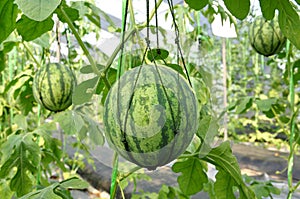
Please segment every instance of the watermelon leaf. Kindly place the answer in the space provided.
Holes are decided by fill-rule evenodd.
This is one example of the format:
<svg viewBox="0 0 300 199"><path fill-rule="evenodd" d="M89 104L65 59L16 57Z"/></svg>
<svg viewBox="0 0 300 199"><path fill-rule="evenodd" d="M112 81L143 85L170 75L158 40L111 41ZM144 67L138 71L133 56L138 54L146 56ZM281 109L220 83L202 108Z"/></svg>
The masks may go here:
<svg viewBox="0 0 300 199"><path fill-rule="evenodd" d="M40 159L40 149L37 143L34 142L32 134L26 133L28 134L13 134L8 137L8 141L2 146L1 151L2 153L11 148L9 155L6 155L4 162L0 169L0 178L6 177L15 166L18 169L14 176L11 180L10 185L11 190L16 192L17 196L21 196L29 192L32 188L33 183L31 179L28 174L28 171L34 173L37 171L37 165L39 165ZM2 159L3 161L3 156Z"/></svg>
<svg viewBox="0 0 300 199"><path fill-rule="evenodd" d="M272 0L260 0L260 5L263 16L265 19L269 20L273 19L275 14L275 10L277 6L277 2Z"/></svg>
<svg viewBox="0 0 300 199"><path fill-rule="evenodd" d="M240 1L232 0L224 0L224 3L226 7L230 12L233 15L237 18L241 20L242 20L247 17L248 14L250 9L250 0L238 0Z"/></svg>
<svg viewBox="0 0 300 199"><path fill-rule="evenodd" d="M91 65L87 65L85 66L84 66L80 68L80 72L83 74L86 74L93 73L93 70ZM99 71L102 71L103 70L105 66L100 64L96 64L97 67Z"/></svg>
<svg viewBox="0 0 300 199"><path fill-rule="evenodd" d="M21 11L29 18L36 21L43 21L49 17L51 15L61 2L61 0L50 0L52 1L46 0L15 0L15 2L18 6Z"/></svg>
<svg viewBox="0 0 300 199"><path fill-rule="evenodd" d="M89 140L96 145L102 146L103 145L105 140L104 138L104 134L101 128L98 123L97 123L92 119L89 117L85 115L82 115L82 117L86 123L88 127L89 136Z"/></svg>
<svg viewBox="0 0 300 199"><path fill-rule="evenodd" d="M147 58L152 62L156 60L164 60L168 57L169 53L167 50L159 48L154 48L156 49L152 49L147 52Z"/></svg>
<svg viewBox="0 0 300 199"><path fill-rule="evenodd" d="M279 24L280 28L283 33L291 42L293 44L297 47L296 48L300 49L300 42L299 38L300 32L300 19L298 14L291 4L288 0L277 0L278 7L279 11Z"/></svg>
<svg viewBox="0 0 300 199"><path fill-rule="evenodd" d="M95 95L95 90L97 83L98 85L99 77L97 76L95 77L82 82L78 85L76 86L74 91L73 93L72 100L73 104L77 105L82 104L88 102L92 97L94 93Z"/></svg>
<svg viewBox="0 0 300 199"><path fill-rule="evenodd" d="M185 77L186 77L185 73L183 71L182 67L180 65L171 63L167 63L166 65L171 68L173 69Z"/></svg>
<svg viewBox="0 0 300 199"><path fill-rule="evenodd" d="M0 44L8 37L15 28L16 20L18 12L17 6L14 3L14 1L8 0L1 0L0 3L0 28Z"/></svg>
<svg viewBox="0 0 300 199"><path fill-rule="evenodd" d="M272 104L273 106L276 102L277 104L277 99L273 98L270 99L258 100L257 99L256 103L259 110L263 112L268 111L272 108Z"/></svg>
<svg viewBox="0 0 300 199"><path fill-rule="evenodd" d="M1 72L5 69L6 65L6 54L2 51L0 51L0 72Z"/></svg>
<svg viewBox="0 0 300 199"><path fill-rule="evenodd" d="M239 114L243 113L250 108L251 108L251 107L253 103L253 98L248 96L246 97L245 97L239 100L236 107L236 113Z"/></svg>
<svg viewBox="0 0 300 199"><path fill-rule="evenodd" d="M180 188L183 193L187 195L192 195L197 193L203 189L203 184L208 182L208 179L204 169L199 158L194 157L190 157L192 158L189 158L184 161L179 161L175 163L172 167L172 170L176 173L177 173L181 172L182 174L177 179Z"/></svg>
<svg viewBox="0 0 300 199"><path fill-rule="evenodd" d="M68 179L61 182L60 181L60 186L66 189L85 189L89 187L89 184L85 181L76 177L74 177L69 179Z"/></svg>
<svg viewBox="0 0 300 199"><path fill-rule="evenodd" d="M74 111L62 111L64 112L60 112L54 115L54 121L55 121L59 123L61 128L64 132L65 133L69 135L75 135L81 130L85 123L84 122L84 121L80 115Z"/></svg>
<svg viewBox="0 0 300 199"><path fill-rule="evenodd" d="M243 180L240 170L239 165L235 156L232 154L232 150L231 150L229 141L227 141L222 143L217 147L212 149L208 154L203 154L206 155L200 158L216 166L219 170L222 169L229 175L230 175L235 182L235 185L239 188L240 198L255 198L255 196L252 190L246 186ZM227 182L224 182L223 186L227 186ZM222 175L224 174L219 174Z"/></svg>
<svg viewBox="0 0 300 199"><path fill-rule="evenodd" d="M196 0L185 0L185 1L189 6L191 8L196 10L200 10L206 6L209 2L209 0L200 0L202 1Z"/></svg>
<svg viewBox="0 0 300 199"><path fill-rule="evenodd" d="M207 143L212 143L212 142L214 138L218 133L219 126L218 125L217 119L213 118L212 116L208 115L209 116L205 116L200 120L199 125L199 127L197 133L198 136Z"/></svg>
<svg viewBox="0 0 300 199"><path fill-rule="evenodd" d="M18 32L22 37L25 41L29 41L33 40L37 38L46 32L52 30L54 23L51 17L50 17L40 22L32 20L26 16L25 15L21 15L23 16L17 21L16 27Z"/></svg>
<svg viewBox="0 0 300 199"><path fill-rule="evenodd" d="M235 198L234 192L233 191L233 187L236 186L236 183L232 176L231 176L224 170L220 168L216 168L218 169L218 173L216 175L216 181L214 185L214 191L216 195L216 198L221 199Z"/></svg>
<svg viewBox="0 0 300 199"><path fill-rule="evenodd" d="M76 9L68 6L64 3L62 6L62 8L66 13L71 20L72 21L76 21L79 17L79 11ZM66 20L63 14L62 13L61 9L56 9L55 12L60 20L62 22L66 23Z"/></svg>

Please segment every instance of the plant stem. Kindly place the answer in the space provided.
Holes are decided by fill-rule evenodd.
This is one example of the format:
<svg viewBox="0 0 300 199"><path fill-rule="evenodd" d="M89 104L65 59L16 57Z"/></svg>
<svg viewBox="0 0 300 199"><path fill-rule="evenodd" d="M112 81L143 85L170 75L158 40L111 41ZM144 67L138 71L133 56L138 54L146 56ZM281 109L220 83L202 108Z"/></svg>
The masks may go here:
<svg viewBox="0 0 300 199"><path fill-rule="evenodd" d="M101 73L98 69L94 60L90 54L86 46L83 42L74 25L73 24L73 23L67 14L64 10L62 6L60 6L60 9L62 13L65 18L68 25L82 49L83 51L90 63L93 71L96 75L100 76L104 81L105 84L107 88L109 88L111 87L109 82L107 79L105 74Z"/></svg>
<svg viewBox="0 0 300 199"><path fill-rule="evenodd" d="M30 48L28 48L28 46L24 43L26 42L22 42L23 45L26 49L30 56L37 65L39 67L41 67L41 65L34 56Z"/></svg>
<svg viewBox="0 0 300 199"><path fill-rule="evenodd" d="M135 172L143 168L140 168L142 167L137 166L133 168L129 171L129 172L121 176L119 180L121 182L122 181Z"/></svg>
<svg viewBox="0 0 300 199"><path fill-rule="evenodd" d="M291 117L290 130L290 134L289 143L290 151L288 159L288 172L287 170L288 180L289 191L287 199L291 199L294 190L293 189L293 174L294 156L294 152L293 148L295 131L295 117L294 113L295 101L295 90L293 74L294 72L293 64L291 64L292 45L288 40L287 42L287 67L289 74L289 84L290 104Z"/></svg>
<svg viewBox="0 0 300 199"><path fill-rule="evenodd" d="M118 153L116 152L114 152L113 163L113 168L111 180L110 195L110 199L114 199L116 194L117 188L117 186L118 182L117 184L118 170Z"/></svg>
<svg viewBox="0 0 300 199"><path fill-rule="evenodd" d="M97 69L96 64L93 59L84 43L83 42L74 25L73 24L73 23L67 14L64 10L62 6L60 6L60 9L62 13L65 18L68 25L75 37L83 51L90 63L92 67L93 72L99 76L101 76L101 72Z"/></svg>

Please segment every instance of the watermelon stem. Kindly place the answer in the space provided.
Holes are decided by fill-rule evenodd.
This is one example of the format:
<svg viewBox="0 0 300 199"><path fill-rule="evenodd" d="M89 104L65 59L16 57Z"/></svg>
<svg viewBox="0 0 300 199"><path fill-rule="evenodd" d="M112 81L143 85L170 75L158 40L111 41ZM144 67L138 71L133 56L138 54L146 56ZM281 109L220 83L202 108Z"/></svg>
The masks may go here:
<svg viewBox="0 0 300 199"><path fill-rule="evenodd" d="M114 152L113 165L113 167L111 179L110 195L110 199L114 199L116 194L117 188L117 184L118 184L117 180L118 174L118 153L116 152Z"/></svg>
<svg viewBox="0 0 300 199"><path fill-rule="evenodd" d="M82 40L71 20L68 15L64 10L62 6L60 6L59 9L60 9L62 13L65 18L68 25L75 37L78 43L82 49L84 53L89 61L91 65L93 72L97 75L103 79L105 84L108 89L111 87L108 80L107 79L106 75L102 75L102 74L98 69L96 64L94 60L90 54L86 46Z"/></svg>

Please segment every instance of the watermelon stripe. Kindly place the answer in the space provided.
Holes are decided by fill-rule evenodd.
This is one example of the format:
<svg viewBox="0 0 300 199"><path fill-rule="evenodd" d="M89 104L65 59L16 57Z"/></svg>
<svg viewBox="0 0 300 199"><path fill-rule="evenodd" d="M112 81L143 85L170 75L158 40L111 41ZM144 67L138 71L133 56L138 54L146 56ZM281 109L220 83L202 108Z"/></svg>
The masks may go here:
<svg viewBox="0 0 300 199"><path fill-rule="evenodd" d="M275 19L267 21L262 17L257 17L254 22L250 25L249 33L249 37L251 45L254 49L256 51L260 54L267 56L269 56L277 53L281 51L284 46L285 41L286 43L286 38L281 32L280 28L279 27L278 20L277 16Z"/></svg>
<svg viewBox="0 0 300 199"><path fill-rule="evenodd" d="M176 72L169 68L161 66L158 67L145 65L145 66L133 69L124 73L120 79L110 90L105 102L103 119L104 121L106 137L111 147L126 159L140 166L150 169L154 169L171 161L180 155L187 147L197 129L197 114L197 102L194 94L184 78ZM133 98L129 95L134 89ZM185 131L191 128L190 132Z"/></svg>
<svg viewBox="0 0 300 199"><path fill-rule="evenodd" d="M33 93L36 100L39 103L44 107L49 110L56 112L64 110L70 106L72 102L72 94L74 87L76 83L76 79L72 72L68 67L58 64L47 64L46 66L42 66L35 75L33 87Z"/></svg>

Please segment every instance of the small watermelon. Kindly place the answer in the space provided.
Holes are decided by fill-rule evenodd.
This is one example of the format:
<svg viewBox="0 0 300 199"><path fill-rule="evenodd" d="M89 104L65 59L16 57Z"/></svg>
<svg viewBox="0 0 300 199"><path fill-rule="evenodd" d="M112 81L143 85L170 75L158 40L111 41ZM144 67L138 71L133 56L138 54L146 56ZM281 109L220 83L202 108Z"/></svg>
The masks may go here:
<svg viewBox="0 0 300 199"><path fill-rule="evenodd" d="M68 108L72 103L72 94L75 87L76 81L75 77L73 73L67 66L56 63L51 63L41 67L37 72L34 78L33 83L33 93L36 101L48 110L56 112L62 111Z"/></svg>
<svg viewBox="0 0 300 199"><path fill-rule="evenodd" d="M198 115L197 100L192 89L184 78L178 73L172 69L164 66L143 65L125 72L117 82L111 88L106 99L104 109L104 117L105 134L109 145L123 157L131 162L148 169L153 170L170 162L175 159L184 152L190 143L198 127Z"/></svg>
<svg viewBox="0 0 300 199"><path fill-rule="evenodd" d="M261 16L256 18L250 26L249 32L249 36L250 42L255 51L265 56L270 56L280 52L284 46L286 42L286 38L282 33L280 29L277 17L276 17L272 20L267 20Z"/></svg>

